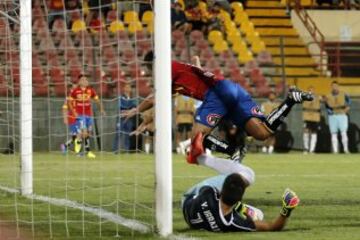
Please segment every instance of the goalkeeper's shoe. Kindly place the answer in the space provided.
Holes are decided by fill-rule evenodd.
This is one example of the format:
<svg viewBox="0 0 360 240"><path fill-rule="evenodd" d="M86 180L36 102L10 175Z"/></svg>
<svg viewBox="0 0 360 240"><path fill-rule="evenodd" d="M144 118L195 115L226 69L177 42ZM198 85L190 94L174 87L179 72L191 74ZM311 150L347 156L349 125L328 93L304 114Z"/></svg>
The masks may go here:
<svg viewBox="0 0 360 240"><path fill-rule="evenodd" d="M188 163L191 164L197 164L197 157L204 153L203 140L203 135L200 131L198 134L197 133L191 143L190 149L186 158Z"/></svg>
<svg viewBox="0 0 360 240"><path fill-rule="evenodd" d="M89 151L89 153L88 151L86 155L88 158L95 159L96 157L96 156L93 152Z"/></svg>
<svg viewBox="0 0 360 240"><path fill-rule="evenodd" d="M313 94L310 92L306 92L302 91L299 89L295 87L290 87L287 97L289 99L290 99L296 103L302 103L304 101L312 101L314 98Z"/></svg>
<svg viewBox="0 0 360 240"><path fill-rule="evenodd" d="M296 193L289 189L286 189L283 195L282 200L282 208L280 212L281 215L287 217L289 217L291 213L291 211L297 207L300 201L299 197L296 194Z"/></svg>
<svg viewBox="0 0 360 240"><path fill-rule="evenodd" d="M74 152L76 153L80 153L82 145L82 142L76 139L75 138L74 145Z"/></svg>

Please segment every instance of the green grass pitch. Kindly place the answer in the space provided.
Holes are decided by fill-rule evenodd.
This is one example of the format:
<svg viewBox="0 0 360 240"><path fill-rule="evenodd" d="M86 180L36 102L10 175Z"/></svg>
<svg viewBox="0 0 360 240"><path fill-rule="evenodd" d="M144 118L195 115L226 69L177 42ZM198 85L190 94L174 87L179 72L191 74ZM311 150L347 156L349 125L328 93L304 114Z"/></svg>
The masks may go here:
<svg viewBox="0 0 360 240"><path fill-rule="evenodd" d="M256 173L256 183L246 192L244 201L263 210L268 220L276 216L280 209L280 199L284 189L289 187L296 191L301 199L300 206L294 212L288 224L283 232L269 233L231 233L223 234L189 230L184 222L180 209L178 208L182 192L203 179L215 175L215 172L204 167L186 164L183 156L175 155L173 165L174 185L174 233L202 239L272 239L277 240L330 239L358 239L360 235L360 155L323 155L277 154L271 155L249 154L243 162L254 169ZM65 198L94 207L101 207L109 211L146 223L153 229L155 224L154 215L154 168L153 155L131 154L117 155L98 153L97 159L91 160L70 155L64 156L59 153L35 153L34 158L34 190L36 194L57 198ZM156 233L142 234L99 218L89 213L64 207L57 207L47 203L28 200L18 195L0 191L0 220L18 221L21 233L37 239L67 239L114 239L116 235L121 239L157 239ZM0 155L0 186L19 187L19 157Z"/></svg>

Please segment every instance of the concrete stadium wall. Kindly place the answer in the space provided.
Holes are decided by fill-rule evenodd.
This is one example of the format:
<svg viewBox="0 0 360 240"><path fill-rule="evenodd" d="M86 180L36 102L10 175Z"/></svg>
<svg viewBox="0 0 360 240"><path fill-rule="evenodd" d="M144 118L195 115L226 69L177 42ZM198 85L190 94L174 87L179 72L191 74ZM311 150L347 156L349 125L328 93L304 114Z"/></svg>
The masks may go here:
<svg viewBox="0 0 360 240"><path fill-rule="evenodd" d="M34 151L59 151L59 146L65 139L67 135L66 130L62 118L61 107L63 103L63 99L50 98L52 99L35 98L33 104L34 109L33 114ZM9 141L15 141L16 149L19 149L19 116L18 99L12 102L7 103L6 99L0 97L0 151L3 151L7 146ZM111 151L113 141L115 134L115 128L117 108L116 100L104 100L104 105L107 115L101 118L96 118L101 136L102 149L106 151ZM290 114L286 121L288 130L290 131L294 139L294 143L293 148L300 150L302 149L302 132L303 127L301 106L296 106ZM360 135L360 100L355 98L352 102L352 108L350 114L350 122L356 125L348 133L353 136L357 130L357 140L349 139L353 145L350 149L360 149L360 143L359 139ZM330 139L319 136L320 143L330 146ZM325 115L325 109L321 112ZM258 100L259 104L262 101Z"/></svg>

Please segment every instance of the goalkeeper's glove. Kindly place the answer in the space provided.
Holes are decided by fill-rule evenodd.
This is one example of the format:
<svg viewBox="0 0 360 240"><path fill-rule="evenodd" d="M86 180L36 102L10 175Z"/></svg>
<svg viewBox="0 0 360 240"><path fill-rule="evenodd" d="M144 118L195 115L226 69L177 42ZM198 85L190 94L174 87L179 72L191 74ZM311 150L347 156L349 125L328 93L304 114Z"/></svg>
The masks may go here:
<svg viewBox="0 0 360 240"><path fill-rule="evenodd" d="M281 215L285 217L289 217L291 213L291 211L297 207L300 201L299 197L296 194L296 193L289 189L286 189L282 197L282 208L280 212Z"/></svg>

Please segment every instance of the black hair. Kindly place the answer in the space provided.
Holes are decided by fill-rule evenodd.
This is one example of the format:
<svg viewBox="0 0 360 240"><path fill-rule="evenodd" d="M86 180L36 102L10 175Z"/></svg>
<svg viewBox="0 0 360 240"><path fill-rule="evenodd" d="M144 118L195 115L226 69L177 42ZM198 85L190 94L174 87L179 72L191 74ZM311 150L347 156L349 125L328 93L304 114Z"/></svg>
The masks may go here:
<svg viewBox="0 0 360 240"><path fill-rule="evenodd" d="M227 176L223 184L222 190L221 193L221 199L223 203L229 206L232 206L238 202L241 201L244 193L246 184L245 183L242 177L238 173L234 173Z"/></svg>
<svg viewBox="0 0 360 240"><path fill-rule="evenodd" d="M144 57L144 62L148 63L152 63L154 59L153 51L149 51Z"/></svg>
<svg viewBox="0 0 360 240"><path fill-rule="evenodd" d="M332 84L337 84L339 83L335 80L330 83Z"/></svg>

